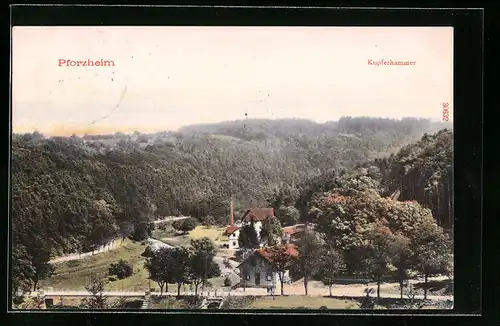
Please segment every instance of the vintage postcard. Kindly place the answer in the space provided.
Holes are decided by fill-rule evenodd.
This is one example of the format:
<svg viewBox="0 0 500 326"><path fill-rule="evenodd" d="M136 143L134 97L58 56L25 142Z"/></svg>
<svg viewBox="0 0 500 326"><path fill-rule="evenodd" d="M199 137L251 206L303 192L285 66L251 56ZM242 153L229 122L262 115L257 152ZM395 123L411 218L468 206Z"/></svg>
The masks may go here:
<svg viewBox="0 0 500 326"><path fill-rule="evenodd" d="M449 27L228 27L20 27L12 28L12 303L14 309L85 309L167 311L190 310L303 310L452 309L454 300L453 239L453 29Z"/></svg>

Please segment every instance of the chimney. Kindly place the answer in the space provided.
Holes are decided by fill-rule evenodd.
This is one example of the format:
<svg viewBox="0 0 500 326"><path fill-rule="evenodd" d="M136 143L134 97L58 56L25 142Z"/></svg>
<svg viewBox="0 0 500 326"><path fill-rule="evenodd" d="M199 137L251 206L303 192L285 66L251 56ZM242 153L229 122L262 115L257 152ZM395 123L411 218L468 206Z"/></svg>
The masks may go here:
<svg viewBox="0 0 500 326"><path fill-rule="evenodd" d="M231 196L231 226L234 226L234 208L233 199Z"/></svg>

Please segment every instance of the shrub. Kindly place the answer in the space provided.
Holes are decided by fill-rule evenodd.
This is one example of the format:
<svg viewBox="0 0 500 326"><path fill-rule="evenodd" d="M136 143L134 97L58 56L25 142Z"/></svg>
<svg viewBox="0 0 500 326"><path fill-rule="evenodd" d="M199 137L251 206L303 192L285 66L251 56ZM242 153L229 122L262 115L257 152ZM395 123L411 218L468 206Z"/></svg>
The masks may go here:
<svg viewBox="0 0 500 326"><path fill-rule="evenodd" d="M230 278L228 277L227 276L224 280L224 286L229 287L232 285L232 282Z"/></svg>
<svg viewBox="0 0 500 326"><path fill-rule="evenodd" d="M196 219L192 218L188 218L188 219L183 220L183 222L181 226L180 225L180 230L184 232L185 234L192 230L198 225L198 221Z"/></svg>
<svg viewBox="0 0 500 326"><path fill-rule="evenodd" d="M133 273L133 268L131 264L127 262L122 259L121 259L115 264L111 264L108 270L108 271L110 275L115 275L118 279L122 279L131 276Z"/></svg>
<svg viewBox="0 0 500 326"><path fill-rule="evenodd" d="M141 256L146 257L152 257L152 256L154 252L151 248L152 247L148 246L144 249L146 250L141 254Z"/></svg>

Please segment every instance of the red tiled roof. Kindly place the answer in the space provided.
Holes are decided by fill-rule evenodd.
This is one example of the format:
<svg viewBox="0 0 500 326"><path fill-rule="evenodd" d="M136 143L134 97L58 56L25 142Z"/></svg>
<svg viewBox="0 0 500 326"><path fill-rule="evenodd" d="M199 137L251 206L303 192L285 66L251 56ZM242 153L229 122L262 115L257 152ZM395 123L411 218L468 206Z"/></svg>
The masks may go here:
<svg viewBox="0 0 500 326"><path fill-rule="evenodd" d="M305 225L303 224L299 224L295 225L286 227L283 228L283 233L286 235L292 235L298 232L301 232L305 230Z"/></svg>
<svg viewBox="0 0 500 326"><path fill-rule="evenodd" d="M252 208L248 210L247 210L243 217L243 220L247 222L254 221L254 222L258 221L262 221L266 219L271 216L274 216L274 209L272 208Z"/></svg>
<svg viewBox="0 0 500 326"><path fill-rule="evenodd" d="M227 234L231 234L235 232L235 231L239 229L239 227L237 226L228 226L225 231L224 233Z"/></svg>
<svg viewBox="0 0 500 326"><path fill-rule="evenodd" d="M299 253L297 249L297 246L293 244L287 244L283 246L286 250L287 254L293 257L298 257ZM268 247L262 248L261 248L255 251L257 252L263 257L267 260L272 263L272 258Z"/></svg>

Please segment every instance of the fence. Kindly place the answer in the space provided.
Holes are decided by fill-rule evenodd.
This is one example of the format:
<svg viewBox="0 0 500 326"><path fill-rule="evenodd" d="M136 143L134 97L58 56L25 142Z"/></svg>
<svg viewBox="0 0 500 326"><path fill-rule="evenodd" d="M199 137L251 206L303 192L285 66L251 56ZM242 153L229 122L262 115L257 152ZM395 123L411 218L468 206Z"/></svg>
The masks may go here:
<svg viewBox="0 0 500 326"><path fill-rule="evenodd" d="M119 240L115 239L106 244L99 247L92 251L83 253L78 253L70 254L68 255L55 258L49 261L49 263L53 263L51 264L57 263L75 260L82 259L82 258L105 252L106 252L115 248L118 246Z"/></svg>

